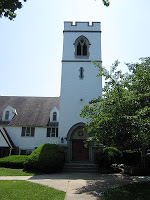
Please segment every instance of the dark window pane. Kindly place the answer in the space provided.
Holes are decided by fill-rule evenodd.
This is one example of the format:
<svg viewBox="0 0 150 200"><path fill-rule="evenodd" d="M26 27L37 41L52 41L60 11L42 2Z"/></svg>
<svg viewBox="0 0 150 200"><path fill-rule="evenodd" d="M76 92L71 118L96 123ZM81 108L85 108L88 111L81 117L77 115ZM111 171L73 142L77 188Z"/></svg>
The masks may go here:
<svg viewBox="0 0 150 200"><path fill-rule="evenodd" d="M56 128L56 137L58 137L58 128Z"/></svg>
<svg viewBox="0 0 150 200"><path fill-rule="evenodd" d="M86 56L87 54L87 46L84 42L83 49L83 55Z"/></svg>
<svg viewBox="0 0 150 200"><path fill-rule="evenodd" d="M78 43L77 48L77 55L81 55L81 47L80 43Z"/></svg>
<svg viewBox="0 0 150 200"><path fill-rule="evenodd" d="M47 128L47 137L50 137L51 128Z"/></svg>
<svg viewBox="0 0 150 200"><path fill-rule="evenodd" d="M5 120L8 120L9 118L9 111L6 111L5 114Z"/></svg>
<svg viewBox="0 0 150 200"><path fill-rule="evenodd" d="M53 114L53 121L56 121L57 117L57 113L55 111Z"/></svg>
<svg viewBox="0 0 150 200"><path fill-rule="evenodd" d="M36 128L31 128L31 137L34 137L35 129Z"/></svg>
<svg viewBox="0 0 150 200"><path fill-rule="evenodd" d="M23 127L22 126L22 131L21 136L25 136L25 129L27 128Z"/></svg>
<svg viewBox="0 0 150 200"><path fill-rule="evenodd" d="M83 79L84 77L83 73L84 71L83 67L80 67L80 71L79 69L80 73L80 76L79 74L80 79Z"/></svg>

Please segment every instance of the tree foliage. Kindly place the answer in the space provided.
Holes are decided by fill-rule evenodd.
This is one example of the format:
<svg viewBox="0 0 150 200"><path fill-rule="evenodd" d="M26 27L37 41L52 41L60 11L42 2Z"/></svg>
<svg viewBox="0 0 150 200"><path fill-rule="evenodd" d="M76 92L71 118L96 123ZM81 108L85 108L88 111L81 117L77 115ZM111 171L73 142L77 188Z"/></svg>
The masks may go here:
<svg viewBox="0 0 150 200"><path fill-rule="evenodd" d="M110 4L109 0L102 0L104 4L104 5L108 7Z"/></svg>
<svg viewBox="0 0 150 200"><path fill-rule="evenodd" d="M103 144L109 146L114 146L122 150L125 149L132 149L147 148L150 144L150 83L150 58L143 58L140 63L126 64L128 66L130 73L123 74L121 71L117 71L118 61L115 62L111 68L110 72L103 67L99 66L99 71L98 76L104 76L106 81L103 90L103 96L96 99L91 100L87 106L86 104L81 112L81 117L87 118L89 120L86 125L86 128L90 136L88 139L88 142L97 142L97 144Z"/></svg>
<svg viewBox="0 0 150 200"><path fill-rule="evenodd" d="M15 10L16 11L18 9L22 8L23 5L22 4L23 1L25 2L26 2L26 0L22 0L22 1L18 0L0 0L0 17L4 16L7 17L11 20L15 18L16 16Z"/></svg>
<svg viewBox="0 0 150 200"><path fill-rule="evenodd" d="M22 3L23 1L25 2L28 0L20 0L22 1L18 0L0 0L0 17L4 16L10 18L8 19L12 20L16 17L16 13L14 12L18 9L21 9L23 5ZM108 7L110 3L109 0L102 0L104 4L104 5Z"/></svg>

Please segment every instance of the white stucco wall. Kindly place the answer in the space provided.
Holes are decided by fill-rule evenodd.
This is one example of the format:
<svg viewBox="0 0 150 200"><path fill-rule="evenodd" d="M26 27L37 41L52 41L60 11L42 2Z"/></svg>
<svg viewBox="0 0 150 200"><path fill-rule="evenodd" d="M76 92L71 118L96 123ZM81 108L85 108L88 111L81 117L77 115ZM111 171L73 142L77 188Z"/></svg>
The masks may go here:
<svg viewBox="0 0 150 200"><path fill-rule="evenodd" d="M6 130L14 143L16 147L19 147L19 149L34 149L36 147L40 146L41 144L50 143L60 143L60 138L58 138L46 137L47 132L47 128L40 127L36 127L34 137L22 137L21 135L22 127L7 127L9 126L5 127Z"/></svg>
<svg viewBox="0 0 150 200"><path fill-rule="evenodd" d="M99 32L68 32L64 32L64 36L63 51L63 60L74 60L78 61L82 59L79 59L75 59L74 51L75 53L74 43L75 41L78 37L83 35L84 36L88 39L91 45L90 44L89 51L90 53L88 61L89 60L97 60L101 61L101 33ZM86 59L85 59L86 62L88 60ZM84 59L81 60L83 61Z"/></svg>
<svg viewBox="0 0 150 200"><path fill-rule="evenodd" d="M1 133L0 131L0 147L9 147L2 134Z"/></svg>
<svg viewBox="0 0 150 200"><path fill-rule="evenodd" d="M96 98L102 94L102 77L96 77L98 70L91 61L101 61L101 40L100 23L96 23L92 26L88 26L88 23L77 23L76 26L72 26L70 22L65 23L64 38L63 50L62 69L61 85L60 106L59 132L60 137L66 137L68 132L71 127L77 123L82 122L86 122L86 120L79 117L79 114L84 105L88 103L91 99ZM88 59L76 59L74 54L75 50L74 43L77 38L82 35L85 36L89 41L91 45L89 49L90 55ZM82 79L79 78L79 73L80 67L84 67L84 78Z"/></svg>

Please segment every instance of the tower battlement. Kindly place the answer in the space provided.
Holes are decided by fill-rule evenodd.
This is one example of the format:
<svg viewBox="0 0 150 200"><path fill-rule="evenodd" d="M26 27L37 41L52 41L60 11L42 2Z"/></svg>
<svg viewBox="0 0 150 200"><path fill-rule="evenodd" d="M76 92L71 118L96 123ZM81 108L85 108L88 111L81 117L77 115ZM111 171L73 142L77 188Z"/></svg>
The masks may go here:
<svg viewBox="0 0 150 200"><path fill-rule="evenodd" d="M91 26L89 23L90 22L75 22L75 24L72 23L74 22L64 22L64 31L99 31L97 32L101 31L101 23L99 22L92 22Z"/></svg>

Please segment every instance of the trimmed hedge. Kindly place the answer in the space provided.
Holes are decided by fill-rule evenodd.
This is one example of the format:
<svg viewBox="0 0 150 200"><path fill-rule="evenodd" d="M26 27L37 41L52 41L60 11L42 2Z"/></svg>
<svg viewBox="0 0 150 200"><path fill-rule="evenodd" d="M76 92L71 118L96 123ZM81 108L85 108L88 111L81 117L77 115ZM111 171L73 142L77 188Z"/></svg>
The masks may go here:
<svg viewBox="0 0 150 200"><path fill-rule="evenodd" d="M28 160L26 161L24 166L24 170L30 170L47 171L57 171L63 168L64 162L64 151L63 147L62 147L57 144L42 144L36 149L28 156Z"/></svg>
<svg viewBox="0 0 150 200"><path fill-rule="evenodd" d="M28 156L22 155L11 155L13 156L9 156L2 158L0 158L0 167L14 168L19 169L19 168L23 168L24 164L24 163L27 159Z"/></svg>
<svg viewBox="0 0 150 200"><path fill-rule="evenodd" d="M111 167L112 164L120 164L122 159L122 155L121 150L120 152L117 148L113 147L105 147L100 153L99 151L98 159L98 163L100 167Z"/></svg>

